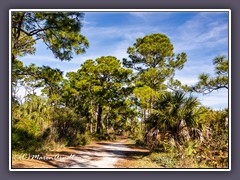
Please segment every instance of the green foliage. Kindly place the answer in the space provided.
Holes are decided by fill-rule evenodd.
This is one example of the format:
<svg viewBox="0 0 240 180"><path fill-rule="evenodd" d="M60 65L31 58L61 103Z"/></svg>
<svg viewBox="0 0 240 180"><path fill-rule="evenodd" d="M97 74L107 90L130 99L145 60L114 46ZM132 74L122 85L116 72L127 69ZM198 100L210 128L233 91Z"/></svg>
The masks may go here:
<svg viewBox="0 0 240 180"><path fill-rule="evenodd" d="M196 121L197 113L197 108L200 104L197 98L191 97L191 96L186 98L184 93L178 91L174 93L167 92L161 95L156 101L154 108L155 111L151 114L146 123L148 127L148 129L155 127L161 130L161 129L166 130L170 130L173 134L176 133L180 120L183 119L186 121L188 127L192 127L196 126L197 120Z"/></svg>
<svg viewBox="0 0 240 180"><path fill-rule="evenodd" d="M173 167L188 168L227 168L229 156L228 151L228 125L226 119L228 115L228 110L216 111L202 107L198 110L202 113L198 117L199 124L198 128L202 129L202 134L204 141L202 142L196 139L195 140L189 139L191 140L186 141L180 146L176 142L172 144L170 139L166 138L157 143L155 149L161 152L155 152L155 156L160 158L158 162L154 159L151 160L156 163L160 166L171 167L171 163L168 164L167 162L175 162ZM164 152L167 156L163 159L159 157L161 157Z"/></svg>
<svg viewBox="0 0 240 180"><path fill-rule="evenodd" d="M177 166L179 162L177 158L173 156L175 155L174 154L166 153L151 153L148 158L153 162L157 163L160 166L167 168L176 168L176 166Z"/></svg>
<svg viewBox="0 0 240 180"><path fill-rule="evenodd" d="M163 84L165 80L167 75L169 75L169 72L159 69L155 68L149 68L148 70L144 72L139 75L139 78L138 86L142 84L146 85L144 86L148 86L152 89L156 91L157 90L164 90L167 88Z"/></svg>
<svg viewBox="0 0 240 180"><path fill-rule="evenodd" d="M115 141L117 138L115 134L109 134L106 133L102 134L95 134L93 135L94 139L98 140L99 141L105 140L108 141Z"/></svg>
<svg viewBox="0 0 240 180"><path fill-rule="evenodd" d="M173 78L176 70L181 70L184 66L184 64L187 60L187 56L184 52L175 56L173 52L173 46L170 41L170 40L166 35L162 34L152 34L146 36L142 38L138 38L132 47L128 48L127 52L129 55L130 60L123 59L123 65L129 68L135 69L139 71L140 73L139 81L155 90L162 90L166 89L166 86L171 86L171 81L173 84ZM167 84L162 84L167 80L172 80ZM177 85L175 82L175 86ZM180 84L177 86L181 86Z"/></svg>
<svg viewBox="0 0 240 180"><path fill-rule="evenodd" d="M143 38L138 38L132 47L129 47L127 51L131 60L129 61L128 62L125 58L123 62L125 66L129 67L134 68L141 71L143 68L139 66L135 66L138 64L143 64L148 68L153 67L151 68L155 68L161 66L163 62L165 57L171 57L173 54L173 46L167 36L163 34L150 34L152 35L148 35Z"/></svg>
<svg viewBox="0 0 240 180"><path fill-rule="evenodd" d="M59 140L67 142L67 144L75 144L70 142L72 141L75 141L75 139L79 139L79 134L84 134L86 130L86 122L84 118L77 114L72 110L67 108L58 108L60 109L55 109L55 112L52 118L53 118L53 125L57 132L57 137Z"/></svg>
<svg viewBox="0 0 240 180"><path fill-rule="evenodd" d="M143 106L141 107L150 108L146 106L149 106L149 103L151 100L152 99L157 96L158 96L159 93L155 92L153 89L148 86L144 85L143 87L136 87L133 92L134 92L134 93L136 96L137 97L140 99L140 104Z"/></svg>
<svg viewBox="0 0 240 180"><path fill-rule="evenodd" d="M73 56L73 51L77 54L84 53L86 48L89 46L87 39L82 35L80 33L81 28L82 24L83 13L77 12L12 12L12 62L14 62L17 56L23 56L27 54L34 54L35 50L34 44L41 39L46 45L53 53L55 57L61 60L71 60Z"/></svg>
<svg viewBox="0 0 240 180"><path fill-rule="evenodd" d="M91 141L91 137L89 135L85 134L81 134L77 133L75 137L71 138L68 138L67 141L67 146L81 146L89 144Z"/></svg>
<svg viewBox="0 0 240 180"><path fill-rule="evenodd" d="M12 12L11 25L12 30L11 33L11 48L12 52L11 56L12 64L12 84L13 88L12 95L15 102L20 103L21 100L17 96L18 86L21 80L21 85L25 86L28 93L35 94L35 89L47 85L44 90L45 93L52 93L53 89L53 83L55 85L61 75L60 70L54 70L48 67L39 68L32 65L28 67L23 67L23 63L16 58L30 54L34 54L36 50L34 46L39 39L46 44L47 48L51 50L55 57L61 60L72 60L74 51L77 54L84 53L89 44L87 40L80 32L82 25L83 13L75 12L23 12L19 11L17 12ZM51 81L54 80L54 83Z"/></svg>
<svg viewBox="0 0 240 180"><path fill-rule="evenodd" d="M22 57L28 54L34 54L36 50L37 49L33 46L37 43L36 42L32 36L29 36L25 34L19 29L21 29L21 25L20 22L17 26L16 24L16 28L12 28L12 43L11 41L12 49L12 62L13 62L18 59L15 59L17 56ZM21 15L22 17L22 13L19 13L19 16L13 16L14 20L15 18L16 23L22 21L22 19L17 20L19 19Z"/></svg>
<svg viewBox="0 0 240 180"><path fill-rule="evenodd" d="M136 145L141 147L145 147L146 146L144 140L143 142L142 138L137 138L136 141Z"/></svg>
<svg viewBox="0 0 240 180"><path fill-rule="evenodd" d="M126 95L132 93L127 86L130 85L132 76L132 70L122 68L119 60L112 56L110 56L97 58L94 62L94 60L88 60L81 65L81 69L79 69L77 73L68 73L67 75L73 88L80 93L76 95L80 101L79 102L79 108L84 109L85 110L84 114L88 114L90 121L94 116L94 111L93 102L97 108L97 129L98 133L103 133L103 127L102 116L104 112L104 108L108 107L109 110L113 111L118 103L124 102Z"/></svg>
<svg viewBox="0 0 240 180"><path fill-rule="evenodd" d="M42 146L42 142L32 133L28 131L30 127L36 128L36 126L28 126L28 124L25 124L21 126L23 127L13 127L12 130L12 138L11 142L12 148L13 151L24 152L30 153L34 152L39 148ZM26 130L22 128L27 127L28 129ZM31 131L34 132L34 130Z"/></svg>
<svg viewBox="0 0 240 180"><path fill-rule="evenodd" d="M215 66L215 73L216 77L211 78L209 75L209 74L204 73L200 74L199 79L199 81L195 86L191 87L191 91L193 91L205 94L211 93L212 91L220 89L228 89L228 65L229 63L228 58L227 60L225 56L216 56L218 57L214 58L213 63Z"/></svg>
<svg viewBox="0 0 240 180"><path fill-rule="evenodd" d="M20 75L22 75L24 71L25 70L22 62L18 60L15 60L13 64L12 65L12 83L13 81L12 85L15 87L18 80L22 78Z"/></svg>
<svg viewBox="0 0 240 180"><path fill-rule="evenodd" d="M34 152L39 152L44 153L62 144L74 146L75 145L84 145L90 141L89 137L86 135L84 135L86 131L86 124L84 119L72 110L65 108L57 108L50 105L51 102L44 99L38 96L34 95L29 95L28 99L23 105L19 105L19 107L14 109L13 113L12 130L12 147L13 151Z"/></svg>
<svg viewBox="0 0 240 180"><path fill-rule="evenodd" d="M165 91L169 89L175 90L180 89L185 89L178 80L174 80L175 71L183 68L184 64L187 60L187 56L184 52L180 54L175 55L173 52L173 46L167 36L163 34L158 34L154 34L146 35L145 37L137 39L133 46L128 48L127 52L129 55L129 60L123 58L123 66L134 69L138 71L134 82L135 86L134 93L137 99L137 103L141 106L139 111L142 118L142 129L144 129L144 124L146 120L153 112L153 107L155 102L160 95Z"/></svg>
<svg viewBox="0 0 240 180"><path fill-rule="evenodd" d="M42 134L48 127L50 122L46 119L50 116L51 111L47 105L47 102L40 98L40 97L33 95L31 95L25 103L14 110L12 116L13 116L12 125L12 149L16 151L19 151L32 152L36 151L43 146L43 139L41 138Z"/></svg>
<svg viewBox="0 0 240 180"><path fill-rule="evenodd" d="M166 151L156 151L152 152L147 156L143 158L141 163L145 163L147 165L154 163L160 168L162 167L167 168L227 168L228 166L228 159L227 146L223 146L223 144L218 143L214 141L213 140L211 145L202 144L198 141L194 141L190 140L190 141L184 143L182 147L181 151L178 151L170 150L175 147L173 147L169 146L169 142L164 145L165 146L167 146ZM212 147L218 147L218 151ZM220 139L217 141L220 142ZM218 144L213 144L216 143Z"/></svg>

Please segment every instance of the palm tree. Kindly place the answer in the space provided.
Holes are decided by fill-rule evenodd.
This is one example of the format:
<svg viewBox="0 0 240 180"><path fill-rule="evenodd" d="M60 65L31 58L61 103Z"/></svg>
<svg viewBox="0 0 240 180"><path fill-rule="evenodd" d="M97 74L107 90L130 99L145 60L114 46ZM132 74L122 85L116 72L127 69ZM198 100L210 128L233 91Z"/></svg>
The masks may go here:
<svg viewBox="0 0 240 180"><path fill-rule="evenodd" d="M180 143L190 138L189 132L189 128L197 126L198 108L200 104L197 98L191 96L186 98L184 93L180 91L172 92L167 92L159 97L156 101L154 105L154 111L146 121L146 125L148 130L154 129L161 132L169 133L176 140Z"/></svg>

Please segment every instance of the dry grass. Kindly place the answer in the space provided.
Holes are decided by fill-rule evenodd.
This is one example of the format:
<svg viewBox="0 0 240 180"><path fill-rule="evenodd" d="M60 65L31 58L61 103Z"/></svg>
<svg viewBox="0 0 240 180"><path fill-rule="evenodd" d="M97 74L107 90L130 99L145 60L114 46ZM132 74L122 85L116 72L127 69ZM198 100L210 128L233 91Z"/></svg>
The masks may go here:
<svg viewBox="0 0 240 180"><path fill-rule="evenodd" d="M143 159L138 158L140 159L125 159L118 162L115 166L117 168L162 168L162 167L155 163L151 161L149 160L151 159L145 158L141 158Z"/></svg>
<svg viewBox="0 0 240 180"><path fill-rule="evenodd" d="M151 161L148 157L150 155L150 151L144 147L138 146L136 145L134 140L129 139L128 138L124 144L131 148L132 151L126 153L126 157L123 159L119 161L115 165L116 168L162 168L162 166L160 166L156 163Z"/></svg>

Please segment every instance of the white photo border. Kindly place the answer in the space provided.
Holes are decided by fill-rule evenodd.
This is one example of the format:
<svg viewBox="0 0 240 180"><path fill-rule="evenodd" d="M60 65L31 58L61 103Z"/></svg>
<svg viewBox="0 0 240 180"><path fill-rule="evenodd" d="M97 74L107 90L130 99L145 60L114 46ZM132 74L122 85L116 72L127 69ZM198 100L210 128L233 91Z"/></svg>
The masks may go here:
<svg viewBox="0 0 240 180"><path fill-rule="evenodd" d="M229 9L10 9L9 12L9 171L231 171L231 10ZM229 131L228 142L229 142L228 146L229 154L228 156L229 162L228 168L221 168L217 169L213 168L173 168L169 169L163 168L124 168L70 168L58 168L60 169L54 168L12 168L12 156L11 141L12 135L11 137L12 106L11 87L12 89L11 82L11 74L12 70L11 65L12 67L11 60L11 25L12 15L11 17L12 12L20 12L18 11L45 12L60 12L58 11L67 12L77 12L75 11L82 12L228 12L228 49L229 71L229 75L228 73L229 81L228 97L229 121L228 125Z"/></svg>

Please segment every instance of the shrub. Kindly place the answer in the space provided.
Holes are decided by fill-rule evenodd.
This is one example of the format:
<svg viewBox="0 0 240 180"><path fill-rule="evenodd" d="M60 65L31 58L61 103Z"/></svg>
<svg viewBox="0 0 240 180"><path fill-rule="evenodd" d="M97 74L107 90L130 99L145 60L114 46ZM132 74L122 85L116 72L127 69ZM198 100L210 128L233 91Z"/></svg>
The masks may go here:
<svg viewBox="0 0 240 180"><path fill-rule="evenodd" d="M101 142L101 140L112 141L116 140L117 138L115 134L109 134L106 133L102 134L95 134L93 135L96 140L100 140Z"/></svg>
<svg viewBox="0 0 240 180"><path fill-rule="evenodd" d="M150 160L160 165L161 166L168 168L175 168L178 164L179 162L175 155L176 154L166 153L151 153L150 157L149 155Z"/></svg>
<svg viewBox="0 0 240 180"><path fill-rule="evenodd" d="M30 133L26 130L19 128L13 127L12 130L12 150L14 151L30 153L34 152L43 145L43 142L37 137L34 134Z"/></svg>
<svg viewBox="0 0 240 180"><path fill-rule="evenodd" d="M68 138L67 141L67 146L80 146L88 144L91 142L91 138L90 136L86 134L82 134L78 133L77 135L71 138Z"/></svg>

